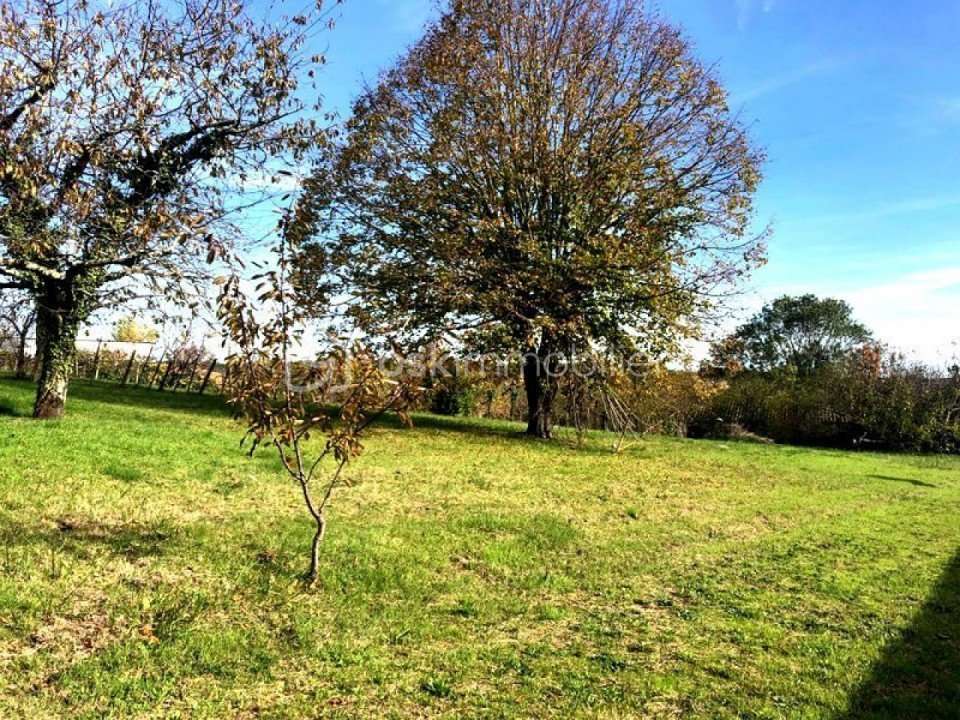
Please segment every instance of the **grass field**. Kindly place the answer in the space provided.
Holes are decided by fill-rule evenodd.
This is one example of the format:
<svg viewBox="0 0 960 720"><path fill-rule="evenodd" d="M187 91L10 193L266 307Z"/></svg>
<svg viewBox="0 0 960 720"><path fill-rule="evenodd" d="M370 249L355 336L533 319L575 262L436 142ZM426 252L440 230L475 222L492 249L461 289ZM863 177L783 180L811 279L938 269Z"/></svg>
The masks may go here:
<svg viewBox="0 0 960 720"><path fill-rule="evenodd" d="M614 456L598 434L582 449L523 440L511 424L420 417L414 430L378 427L335 500L319 585L309 590L300 582L311 529L297 493L268 451L248 460L238 447L240 433L215 399L80 383L72 388L66 421L39 424L26 417L33 391L29 384L1 381L0 406L0 717L363 718L465 717L610 718L960 718L960 461L946 458L857 453L647 437Z"/></svg>

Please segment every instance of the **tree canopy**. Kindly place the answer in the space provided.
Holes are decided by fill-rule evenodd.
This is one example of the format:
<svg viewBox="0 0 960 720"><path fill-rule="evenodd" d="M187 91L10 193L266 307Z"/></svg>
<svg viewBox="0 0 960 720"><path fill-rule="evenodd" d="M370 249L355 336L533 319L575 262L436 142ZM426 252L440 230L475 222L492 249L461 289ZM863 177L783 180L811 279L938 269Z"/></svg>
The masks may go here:
<svg viewBox="0 0 960 720"><path fill-rule="evenodd" d="M749 233L753 193L759 181L762 157L727 104L727 95L713 71L698 61L684 35L636 2L608 0L456 0L423 38L356 102L342 144L309 184L315 207L332 209L312 251L334 265L345 288L363 300L352 307L352 317L370 332L412 345L451 335L473 347L524 352L530 434L549 436L554 371L549 358L585 349L664 356L692 331L691 318L763 258L763 238Z"/></svg>
<svg viewBox="0 0 960 720"><path fill-rule="evenodd" d="M129 342L133 343L154 342L158 340L159 336L158 330L150 324L140 320L135 315L129 315L122 318L115 323L113 331L113 339L120 342Z"/></svg>
<svg viewBox="0 0 960 720"><path fill-rule="evenodd" d="M729 366L732 360L744 369L759 372L769 372L790 369L802 376L810 375L819 369L842 359L855 349L871 341L872 335L864 325L854 319L850 305L842 300L831 298L819 298L811 293L800 296L782 296L767 305L733 334L714 348L714 360L719 364Z"/></svg>
<svg viewBox="0 0 960 720"><path fill-rule="evenodd" d="M259 20L233 0L183 0L112 3L77 0L0 0L0 286L29 289L38 308L38 352L42 359L35 416L53 417L63 413L69 361L78 327L100 305L120 302L137 293L188 300L190 287L207 279L203 264L225 255L235 232L228 219L243 201L232 191L270 169L270 160L283 152L303 152L315 138L315 121L296 117L303 106L295 94L305 61L299 54L316 16L283 16L272 22Z"/></svg>

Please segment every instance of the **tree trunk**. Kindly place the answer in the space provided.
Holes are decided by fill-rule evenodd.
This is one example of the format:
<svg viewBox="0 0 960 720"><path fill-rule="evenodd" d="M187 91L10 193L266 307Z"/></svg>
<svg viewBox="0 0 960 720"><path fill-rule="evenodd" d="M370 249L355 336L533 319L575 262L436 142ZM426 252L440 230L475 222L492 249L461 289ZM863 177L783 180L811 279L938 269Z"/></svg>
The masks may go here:
<svg viewBox="0 0 960 720"><path fill-rule="evenodd" d="M542 341L539 350L529 349L525 356L523 367L523 376L528 408L527 414L528 422L526 435L542 439L550 439L552 435L552 419L553 404L556 393L556 379L548 366L550 355L549 350Z"/></svg>
<svg viewBox="0 0 960 720"><path fill-rule="evenodd" d="M306 578L308 584L312 584L317 580L319 572L319 549L325 535L326 527L325 516L321 513L315 518L316 530L311 545L310 563Z"/></svg>
<svg viewBox="0 0 960 720"><path fill-rule="evenodd" d="M53 419L62 417L65 407L71 367L75 354L75 345L79 327L79 317L74 304L64 301L69 299L71 293L64 292L64 288L55 287L37 298L37 323L36 327L38 366L37 391L33 414L37 419Z"/></svg>
<svg viewBox="0 0 960 720"><path fill-rule="evenodd" d="M26 353L27 331L24 331L19 338L16 357L15 376L18 379L23 379L27 377L26 368Z"/></svg>

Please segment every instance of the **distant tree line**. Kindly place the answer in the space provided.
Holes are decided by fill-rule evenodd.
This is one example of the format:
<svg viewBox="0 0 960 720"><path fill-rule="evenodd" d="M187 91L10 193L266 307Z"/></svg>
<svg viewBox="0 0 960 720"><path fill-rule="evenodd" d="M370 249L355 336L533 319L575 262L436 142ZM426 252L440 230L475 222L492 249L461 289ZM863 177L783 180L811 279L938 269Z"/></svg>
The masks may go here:
<svg viewBox="0 0 960 720"><path fill-rule="evenodd" d="M960 368L937 369L910 360L876 342L867 328L853 319L851 307L841 300L806 295L798 297L781 296L731 335L715 345L701 373L725 382L728 387L716 396L694 432L713 434L733 424L779 441L837 446L944 452L960 452Z"/></svg>
<svg viewBox="0 0 960 720"><path fill-rule="evenodd" d="M557 422L565 426L617 430L608 398L613 393L629 411L634 431L685 436L756 440L850 448L960 453L960 366L941 369L914 362L876 342L868 329L852 317L852 309L842 300L806 296L778 298L728 336L716 342L698 371L672 369L660 362L610 369L592 383L586 398L568 381L557 403ZM463 362L461 371L429 379L424 407L435 412L520 419L525 411L518 371L501 377L478 372Z"/></svg>

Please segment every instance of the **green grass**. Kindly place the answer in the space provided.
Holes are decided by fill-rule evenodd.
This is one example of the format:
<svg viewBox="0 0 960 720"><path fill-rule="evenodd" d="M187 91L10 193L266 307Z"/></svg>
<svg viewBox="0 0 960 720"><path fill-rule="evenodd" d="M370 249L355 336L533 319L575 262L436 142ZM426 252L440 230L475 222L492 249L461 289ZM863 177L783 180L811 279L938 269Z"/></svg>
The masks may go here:
<svg viewBox="0 0 960 720"><path fill-rule="evenodd" d="M317 588L301 584L311 529L297 493L269 451L248 460L238 446L240 433L216 399L78 383L72 389L66 421L39 424L28 419L32 387L2 380L0 397L0 717L357 718L467 717L612 718L956 718L960 709L960 463L957 459L844 452L647 437L614 456L598 434L582 449L522 440L511 424L421 417L415 430L376 428L335 501Z"/></svg>

